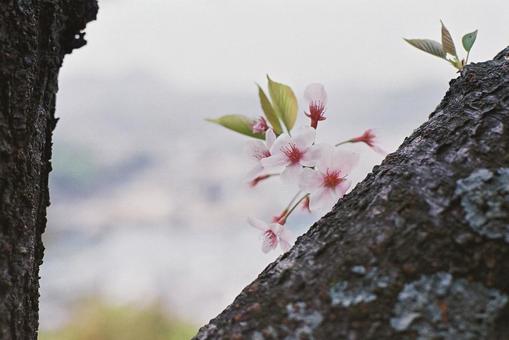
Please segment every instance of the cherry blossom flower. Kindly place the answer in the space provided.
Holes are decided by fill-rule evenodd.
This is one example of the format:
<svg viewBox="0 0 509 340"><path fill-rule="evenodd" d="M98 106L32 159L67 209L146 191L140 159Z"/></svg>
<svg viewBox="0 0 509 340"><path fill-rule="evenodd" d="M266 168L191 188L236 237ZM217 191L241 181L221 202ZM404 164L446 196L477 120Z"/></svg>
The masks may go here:
<svg viewBox="0 0 509 340"><path fill-rule="evenodd" d="M292 182L297 180L302 170L302 166L310 167L314 166L318 157L318 154L313 146L315 138L315 130L310 127L304 127L293 136L291 138L288 134L283 134L278 137L270 149L271 156L261 159L261 163L266 170L273 170L284 168L281 177L284 180Z"/></svg>
<svg viewBox="0 0 509 340"><path fill-rule="evenodd" d="M255 163L254 167L248 172L247 177L250 182L250 186L255 186L259 182L267 178L266 175L268 175L264 169L261 162L264 159L271 156L270 148L272 147L276 139L276 136L272 129L268 129L265 134L265 142L258 140L250 140L246 145L245 150L247 154L249 159Z"/></svg>
<svg viewBox="0 0 509 340"><path fill-rule="evenodd" d="M248 218L248 223L255 228L262 231L262 251L266 253L276 248L278 243L283 251L288 251L290 247L290 243L292 239L291 233L282 225L278 223L271 223L269 224L256 218Z"/></svg>
<svg viewBox="0 0 509 340"><path fill-rule="evenodd" d="M264 117L261 116L253 123L252 128L252 132L255 133L265 133L269 128L267 122Z"/></svg>
<svg viewBox="0 0 509 340"><path fill-rule="evenodd" d="M387 155L387 152L380 147L378 141L378 139L373 129L368 129L360 136L354 138L350 141L353 143L363 142L371 148L376 152L382 155Z"/></svg>
<svg viewBox="0 0 509 340"><path fill-rule="evenodd" d="M346 178L357 163L359 158L358 154L336 149L331 146L322 146L320 149L320 157L314 170L308 168L304 169L300 177L300 186L303 191L310 193L309 202L310 209L313 211L325 209L330 209L338 199L342 197L350 187L351 182Z"/></svg>
<svg viewBox="0 0 509 340"><path fill-rule="evenodd" d="M322 121L326 119L324 115L327 102L327 94L323 85L318 83L314 83L307 86L304 95L305 100L308 102L308 112L304 113L310 118L311 122L311 127L316 129L319 121Z"/></svg>

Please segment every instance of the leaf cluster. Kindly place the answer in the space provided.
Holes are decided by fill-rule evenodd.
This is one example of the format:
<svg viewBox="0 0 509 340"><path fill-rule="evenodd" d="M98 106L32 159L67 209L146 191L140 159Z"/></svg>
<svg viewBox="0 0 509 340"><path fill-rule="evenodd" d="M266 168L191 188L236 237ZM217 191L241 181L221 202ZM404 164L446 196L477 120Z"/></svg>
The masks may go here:
<svg viewBox="0 0 509 340"><path fill-rule="evenodd" d="M469 54L476 40L478 31L476 30L470 33L465 34L462 38L462 45L467 54L465 59L459 59L454 42L450 33L442 21L441 22L441 43L430 39L403 39L411 45L425 52L445 60L458 70L462 70L468 62Z"/></svg>
<svg viewBox="0 0 509 340"><path fill-rule="evenodd" d="M290 86L274 81L267 75L269 97L261 86L257 84L260 104L265 117L276 135L283 134L283 126L289 133L295 125L298 111L298 104L296 96ZM220 125L226 128L253 138L264 139L264 134L253 132L252 127L255 122L255 119L239 114L230 114L212 119L207 119L207 121Z"/></svg>

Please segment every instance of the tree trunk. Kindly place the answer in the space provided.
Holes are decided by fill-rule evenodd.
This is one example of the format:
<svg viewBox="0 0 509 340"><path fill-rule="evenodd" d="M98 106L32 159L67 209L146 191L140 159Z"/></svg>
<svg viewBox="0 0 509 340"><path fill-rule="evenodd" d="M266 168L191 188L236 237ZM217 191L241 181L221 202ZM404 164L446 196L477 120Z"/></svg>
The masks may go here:
<svg viewBox="0 0 509 340"><path fill-rule="evenodd" d="M65 54L86 44L83 31L87 22L96 18L97 6L96 0L5 0L0 3L0 340L17 339L23 340L36 339L38 326L39 268L42 262L44 249L41 239L46 223L46 208L49 204L48 185L48 175L51 168L51 140L56 121L54 114L58 72Z"/></svg>
<svg viewBox="0 0 509 340"><path fill-rule="evenodd" d="M469 65L457 79L452 80L450 89L441 103L426 122L405 140L397 152L391 154L327 214L298 239L294 247L269 266L217 317L201 329L195 339L503 339L509 338L509 47L491 61Z"/></svg>

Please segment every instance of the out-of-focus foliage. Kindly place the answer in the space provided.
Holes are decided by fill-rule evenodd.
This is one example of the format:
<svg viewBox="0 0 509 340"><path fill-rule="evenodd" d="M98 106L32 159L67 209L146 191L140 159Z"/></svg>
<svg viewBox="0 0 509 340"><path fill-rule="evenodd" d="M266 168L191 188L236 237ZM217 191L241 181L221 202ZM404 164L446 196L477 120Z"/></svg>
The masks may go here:
<svg viewBox="0 0 509 340"><path fill-rule="evenodd" d="M39 336L39 340L139 340L143 339L158 340L176 340L189 339L196 333L197 328L191 325L172 318L165 314L160 308L156 306L139 309L134 307L124 306L120 307L108 306L97 302L93 302L85 305L78 310L70 323L61 329L54 331L43 332Z"/></svg>

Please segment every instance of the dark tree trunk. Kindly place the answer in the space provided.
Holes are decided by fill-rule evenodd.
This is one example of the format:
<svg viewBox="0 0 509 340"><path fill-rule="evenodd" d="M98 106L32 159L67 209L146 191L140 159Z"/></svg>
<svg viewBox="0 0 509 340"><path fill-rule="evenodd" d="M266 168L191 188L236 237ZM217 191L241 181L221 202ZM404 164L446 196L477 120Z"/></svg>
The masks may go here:
<svg viewBox="0 0 509 340"><path fill-rule="evenodd" d="M491 61L469 65L457 79L451 81L450 89L429 120L404 141L398 151L388 156L371 174L298 240L291 250L266 268L253 283L246 287L229 307L199 331L196 339L499 339L509 339L509 47Z"/></svg>
<svg viewBox="0 0 509 340"><path fill-rule="evenodd" d="M48 175L51 169L51 140L56 121L54 114L58 72L65 54L86 44L81 32L87 23L95 18L97 11L96 0L3 0L0 4L0 340L16 339L25 340L36 339L38 326L39 268L42 262L44 248L40 239L46 224L46 208L49 204L48 185Z"/></svg>

